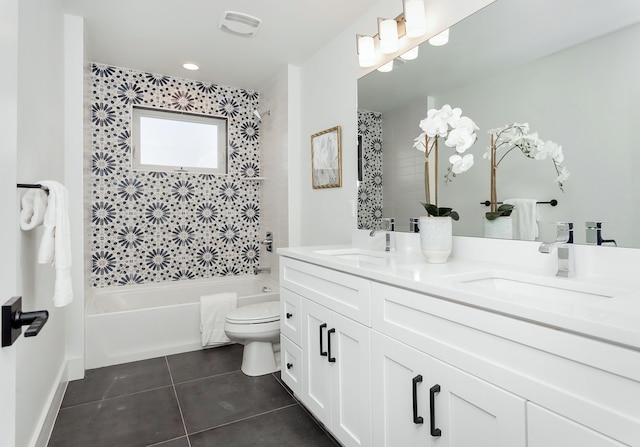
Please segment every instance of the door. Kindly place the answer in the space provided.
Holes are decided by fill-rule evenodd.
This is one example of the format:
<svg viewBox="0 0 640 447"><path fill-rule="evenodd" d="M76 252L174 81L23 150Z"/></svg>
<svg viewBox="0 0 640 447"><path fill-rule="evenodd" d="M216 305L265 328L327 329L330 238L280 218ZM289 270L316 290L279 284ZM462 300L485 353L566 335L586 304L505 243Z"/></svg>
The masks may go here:
<svg viewBox="0 0 640 447"><path fill-rule="evenodd" d="M331 426L335 435L345 447L367 447L371 445L371 376L370 353L370 329L346 317L333 313L327 334L328 354L333 362L330 363L332 402L332 421Z"/></svg>
<svg viewBox="0 0 640 447"><path fill-rule="evenodd" d="M525 401L518 397L500 388L435 359L431 359L431 381L427 385L430 391L430 398L434 403L434 409L431 413L429 423L433 438L437 440L437 445L455 447L526 447L526 426Z"/></svg>
<svg viewBox="0 0 640 447"><path fill-rule="evenodd" d="M0 150L0 207L3 211L0 220L0 243L2 247L2 255L0 263L0 303L3 304L17 292L17 278L18 252L17 239L18 194L16 190L17 166L17 107L18 27L18 0L0 0L0 58L3 62L3 67L0 71L0 133L2 137L2 146ZM0 445L14 446L15 442L16 410L16 359L15 346L0 348L0 410Z"/></svg>
<svg viewBox="0 0 640 447"><path fill-rule="evenodd" d="M303 386L302 401L317 418L326 425L330 425L331 417L331 388L330 365L328 353L327 338L332 311L303 298L302 303L302 335L303 369L305 376L303 380Z"/></svg>
<svg viewBox="0 0 640 447"><path fill-rule="evenodd" d="M371 336L372 394L372 405L373 447L411 447L418 446L425 447L430 445L429 418L429 397L428 388L430 381L428 356L400 342L387 337L373 330Z"/></svg>

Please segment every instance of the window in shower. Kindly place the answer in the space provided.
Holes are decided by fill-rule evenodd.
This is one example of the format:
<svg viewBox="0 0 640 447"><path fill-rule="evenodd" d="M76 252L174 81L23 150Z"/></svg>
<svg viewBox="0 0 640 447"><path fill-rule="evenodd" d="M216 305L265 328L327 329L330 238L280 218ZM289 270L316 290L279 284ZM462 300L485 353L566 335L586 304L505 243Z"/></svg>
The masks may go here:
<svg viewBox="0 0 640 447"><path fill-rule="evenodd" d="M222 174L227 174L227 118L139 107L133 107L132 140L132 166L134 170L177 171Z"/></svg>

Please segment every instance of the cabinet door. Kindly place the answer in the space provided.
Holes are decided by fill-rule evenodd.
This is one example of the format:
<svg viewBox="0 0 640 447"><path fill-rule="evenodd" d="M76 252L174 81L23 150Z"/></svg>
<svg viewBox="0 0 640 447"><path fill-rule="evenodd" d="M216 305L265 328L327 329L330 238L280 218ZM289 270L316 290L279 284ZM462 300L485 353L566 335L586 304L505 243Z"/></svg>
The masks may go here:
<svg viewBox="0 0 640 447"><path fill-rule="evenodd" d="M586 427L576 423L564 417L529 402L527 406L528 442L528 447L622 447L625 445Z"/></svg>
<svg viewBox="0 0 640 447"><path fill-rule="evenodd" d="M370 354L370 333L369 328L341 315L334 314L330 321L328 334L328 355L330 360L332 397L332 418L331 429L338 440L346 447L367 447L371 445L371 377Z"/></svg>
<svg viewBox="0 0 640 447"><path fill-rule="evenodd" d="M333 312L306 299L302 299L302 342L301 346L302 350L304 378L301 399L305 405L322 423L329 425L331 421L331 388L330 365L328 361L327 339L330 319Z"/></svg>
<svg viewBox="0 0 640 447"><path fill-rule="evenodd" d="M280 340L281 347L280 351L281 355L281 379L296 395L300 396L302 392L302 386L304 375L302 352L301 348L290 340L287 336L281 333Z"/></svg>
<svg viewBox="0 0 640 447"><path fill-rule="evenodd" d="M429 446L431 438L429 430L429 357L402 343L391 339L375 331L371 331L372 359L372 429L373 447L398 447Z"/></svg>
<svg viewBox="0 0 640 447"><path fill-rule="evenodd" d="M431 383L427 384L430 389L430 397L434 403L434 410L430 414L430 420L426 421L434 431L432 435L433 439L438 439L437 444L452 447L524 447L526 443L526 430L525 401L517 396L440 361L431 358Z"/></svg>

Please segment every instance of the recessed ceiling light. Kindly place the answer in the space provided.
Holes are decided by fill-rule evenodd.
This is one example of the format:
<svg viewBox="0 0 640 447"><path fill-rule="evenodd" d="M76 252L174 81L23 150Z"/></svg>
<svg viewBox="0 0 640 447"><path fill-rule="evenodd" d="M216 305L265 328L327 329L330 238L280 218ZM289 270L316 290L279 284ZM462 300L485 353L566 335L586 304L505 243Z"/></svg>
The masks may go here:
<svg viewBox="0 0 640 447"><path fill-rule="evenodd" d="M221 30L231 34L243 37L254 37L261 24L262 20L256 17L244 13L233 11L225 11L219 20L218 26Z"/></svg>
<svg viewBox="0 0 640 447"><path fill-rule="evenodd" d="M197 64L193 63L184 63L183 66L185 69L194 71L199 69L199 67Z"/></svg>

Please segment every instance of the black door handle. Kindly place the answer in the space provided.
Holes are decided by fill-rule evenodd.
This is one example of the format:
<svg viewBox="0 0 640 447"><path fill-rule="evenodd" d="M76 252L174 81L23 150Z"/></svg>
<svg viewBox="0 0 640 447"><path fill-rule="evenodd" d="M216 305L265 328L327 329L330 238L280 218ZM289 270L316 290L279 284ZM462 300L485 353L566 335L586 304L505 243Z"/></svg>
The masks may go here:
<svg viewBox="0 0 640 447"><path fill-rule="evenodd" d="M331 362L336 362L336 358L331 356L331 334L335 333L335 328L331 328L333 329L329 329L327 334L328 348L328 361Z"/></svg>
<svg viewBox="0 0 640 447"><path fill-rule="evenodd" d="M417 384L423 381L422 375L418 375L412 379L412 383L413 411L413 420L414 424L423 424L423 417L419 416L418 417L417 398Z"/></svg>
<svg viewBox="0 0 640 447"><path fill-rule="evenodd" d="M440 392L441 388L439 384L437 384L430 388L430 428L431 436L436 437L441 437L441 430L435 427L435 394Z"/></svg>
<svg viewBox="0 0 640 447"><path fill-rule="evenodd" d="M319 335L320 355L323 356L327 356L327 352L323 350L323 329L327 327L327 325L328 324L324 323L319 326Z"/></svg>

